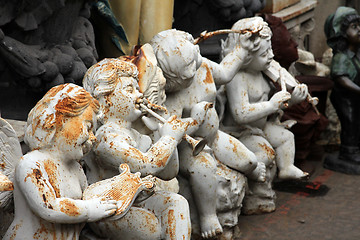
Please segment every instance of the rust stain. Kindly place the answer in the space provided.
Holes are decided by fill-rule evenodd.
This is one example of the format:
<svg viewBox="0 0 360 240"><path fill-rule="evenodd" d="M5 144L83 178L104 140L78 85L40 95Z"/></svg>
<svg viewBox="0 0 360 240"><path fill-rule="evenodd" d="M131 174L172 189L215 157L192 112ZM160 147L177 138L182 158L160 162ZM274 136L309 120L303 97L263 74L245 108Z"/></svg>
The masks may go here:
<svg viewBox="0 0 360 240"><path fill-rule="evenodd" d="M157 232L157 229L156 224L152 224L157 221L157 219L155 215L151 213L145 212L143 212L143 216L144 216L147 227L148 230L152 233L153 233Z"/></svg>
<svg viewBox="0 0 360 240"><path fill-rule="evenodd" d="M206 156L202 155L199 157L196 158L200 160L199 161L205 164L206 165L210 164L209 163L209 162Z"/></svg>
<svg viewBox="0 0 360 240"><path fill-rule="evenodd" d="M175 240L177 239L175 239L176 233L176 220L174 214L174 210L170 209L172 210L169 210L168 215L168 231L170 238L170 239Z"/></svg>
<svg viewBox="0 0 360 240"><path fill-rule="evenodd" d="M238 150L236 145L230 137L229 142L233 147L232 150L234 153L237 153Z"/></svg>
<svg viewBox="0 0 360 240"><path fill-rule="evenodd" d="M66 199L65 199L61 201L60 202L60 211L70 216L79 216L80 214L80 209L72 202Z"/></svg>
<svg viewBox="0 0 360 240"><path fill-rule="evenodd" d="M263 143L265 144L258 143L261 148L264 149L266 153L269 158L270 159L274 159L275 155L275 153L274 149L270 147L267 144Z"/></svg>
<svg viewBox="0 0 360 240"><path fill-rule="evenodd" d="M33 238L34 239L43 239L43 236L47 236L49 232L48 231L47 227L41 222L43 221L40 221L40 228L38 228L38 230L34 233Z"/></svg>
<svg viewBox="0 0 360 240"><path fill-rule="evenodd" d="M59 187L58 186L59 182L58 179L57 168L56 164L52 161L50 160L46 160L44 163L44 167L46 172L47 172L49 179L49 181L55 192L56 197L58 198L61 196Z"/></svg>
<svg viewBox="0 0 360 240"><path fill-rule="evenodd" d="M210 69L204 62L202 65L205 66L206 70L206 76L204 80L202 81L206 84L213 84L214 82Z"/></svg>
<svg viewBox="0 0 360 240"><path fill-rule="evenodd" d="M12 234L10 237L10 240L14 240L16 238L17 230L21 227L22 223L22 219L21 222L16 225L12 228L13 233Z"/></svg>

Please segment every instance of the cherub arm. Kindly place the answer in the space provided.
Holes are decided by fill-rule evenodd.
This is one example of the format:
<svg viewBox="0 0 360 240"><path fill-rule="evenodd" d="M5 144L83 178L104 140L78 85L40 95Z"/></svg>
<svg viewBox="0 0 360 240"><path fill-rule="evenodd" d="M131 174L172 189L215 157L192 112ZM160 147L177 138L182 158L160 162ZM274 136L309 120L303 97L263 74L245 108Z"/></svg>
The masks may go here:
<svg viewBox="0 0 360 240"><path fill-rule="evenodd" d="M247 33L248 34L241 34L239 40L239 44L230 52L224 57L220 64L216 63L205 58L203 58L203 62L207 63L210 66L214 81L215 81L216 85L223 85L229 82L233 79L235 75L242 67L248 60L249 55L248 53L248 49L252 49L257 42L250 40L251 34Z"/></svg>
<svg viewBox="0 0 360 240"><path fill-rule="evenodd" d="M140 151L136 146L138 143L126 133L126 128L123 133L108 131L99 137L97 133L98 143L94 148L95 153L101 161L101 164L107 165L107 167L115 168L117 169L121 163L127 163L133 172L140 172L143 176L150 175L155 175L166 167L170 158L176 149L177 145L181 140L188 125L188 123L184 123L176 119L175 123L172 117L160 130L161 138L145 152Z"/></svg>
<svg viewBox="0 0 360 240"><path fill-rule="evenodd" d="M249 79L244 76L237 74L234 79L234 80L227 84L226 90L231 113L235 121L239 124L243 124L251 122L256 121L269 115L274 113L279 110L282 106L284 102L290 99L290 93L283 91L281 91L273 95L271 99L267 101L263 101L252 103L249 101L248 82Z"/></svg>
<svg viewBox="0 0 360 240"><path fill-rule="evenodd" d="M50 180L50 178L55 176L49 176L39 161L37 162L25 156L23 160L18 165L15 177L19 187L31 209L36 215L45 220L50 222L71 224L72 223L91 222L96 221L114 214L116 210L116 202L111 200L103 201L99 199L85 200L75 199L59 196L60 193L55 190L52 184L56 179ZM59 181L66 181L64 178Z"/></svg>

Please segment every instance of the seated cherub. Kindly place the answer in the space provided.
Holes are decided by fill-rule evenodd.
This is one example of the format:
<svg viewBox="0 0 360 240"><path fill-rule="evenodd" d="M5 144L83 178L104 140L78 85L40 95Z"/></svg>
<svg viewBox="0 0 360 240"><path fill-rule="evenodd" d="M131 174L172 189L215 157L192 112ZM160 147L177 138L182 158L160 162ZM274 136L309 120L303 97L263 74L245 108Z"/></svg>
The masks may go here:
<svg viewBox="0 0 360 240"><path fill-rule="evenodd" d="M112 200L101 200L97 198L90 200L82 200L83 191L87 186L86 176L80 163L82 157L89 152L95 139L93 132L97 119L99 104L91 95L82 88L73 84L65 84L51 88L30 112L28 117L25 135L25 141L31 150L20 159L15 171L14 192L15 216L3 239L78 239L85 222L96 221L113 215L117 209L116 202Z"/></svg>
<svg viewBox="0 0 360 240"><path fill-rule="evenodd" d="M172 29L158 33L150 42L154 50L159 65L163 72L166 79L165 89L167 96L164 104L170 114L174 114L182 118L192 117L199 123L188 131L190 135L196 138L208 140L208 147L197 156L193 156L191 148L185 143L179 144L180 171L181 175L188 179L192 189L192 194L199 216L202 238L210 238L222 233L223 229L218 219L216 210L217 184L216 174L217 166L217 160L255 180L260 181L265 181L265 165L257 161L256 156L237 139L219 130L219 120L215 108L208 109L204 115L204 108L209 103L214 105L216 98L216 85L221 85L230 81L237 72L246 59L247 51L242 48L236 48L219 64L202 57L200 54L198 46L194 44L194 40L191 35L185 32ZM246 36L242 38L244 44L251 43Z"/></svg>
<svg viewBox="0 0 360 240"><path fill-rule="evenodd" d="M104 59L90 68L87 72L83 81L84 87L99 101L101 110L104 114L101 128L97 129L96 136L98 140L93 149L92 154L85 159L88 180L92 183L118 175L120 164L127 163L132 172L140 172L142 177L152 175L164 179L171 179L177 176L179 165L176 157L176 149L178 144L184 136L189 124L181 121L174 116L169 119L158 131L160 136L154 144L149 136L140 133L131 125L143 116L139 106L143 101L143 95L139 92L137 80L138 70L134 64L118 59ZM124 239L191 239L189 207L186 199L175 193L164 191L155 191L155 193L145 200L136 202L123 217L115 221L103 221L91 224L92 230L101 237L116 239L120 236Z"/></svg>
<svg viewBox="0 0 360 240"><path fill-rule="evenodd" d="M235 76L233 80L226 85L226 90L229 112L231 113L226 115L223 123L225 127L236 129L239 138L250 150L254 152L258 160L264 163L268 166L271 166L274 160L279 171L277 176L282 179L301 179L305 178L309 175L294 165L295 147L293 134L281 124L278 119L278 113L288 105L296 104L305 99L308 93L306 85L300 84L294 88L291 94L285 90L277 92L272 95L274 88L273 83L262 75L269 69L273 60L273 54L271 46L271 31L266 22L259 17L255 17L241 20L234 24L232 30L240 30L249 29L245 34L251 35L256 45L242 47L248 48L249 58L247 62L243 65ZM231 33L225 43L223 51L225 52L238 45L239 37L238 33ZM260 31L251 31L254 26ZM280 71L280 81L283 81L282 76Z"/></svg>

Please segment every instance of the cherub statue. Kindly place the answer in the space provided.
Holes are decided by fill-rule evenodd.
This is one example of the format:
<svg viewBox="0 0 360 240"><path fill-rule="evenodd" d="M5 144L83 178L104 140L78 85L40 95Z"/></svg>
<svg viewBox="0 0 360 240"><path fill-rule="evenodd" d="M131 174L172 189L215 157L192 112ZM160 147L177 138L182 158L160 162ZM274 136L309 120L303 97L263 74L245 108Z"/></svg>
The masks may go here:
<svg viewBox="0 0 360 240"><path fill-rule="evenodd" d="M226 90L229 114L225 114L223 122L224 128L229 130L241 140L257 157L258 161L263 162L267 167L267 182L263 183L255 183L249 180L250 192L254 195L262 198L268 199L267 203L262 202L258 202L251 206L245 202L245 212L249 214L252 213L267 212L275 210L274 199L274 193L271 188L271 182L274 174L273 161L275 160L278 170L279 168L278 177L282 179L301 179L305 178L309 175L293 165L295 150L293 134L279 121L278 114L285 106L295 104L305 99L308 93L306 85L302 84L297 85L291 94L284 89L272 95L274 89L272 82L263 76L263 73L267 74L272 63L273 66L273 56L270 39L272 34L270 29L265 21L260 17L255 17L239 20L231 29L237 31L242 31L253 41L253 45L247 45L241 44L241 48L246 48L249 55L247 60L239 70L232 81L226 84ZM238 46L241 34L231 32L223 46L224 57L227 52ZM280 71L280 81L285 81L282 72L286 70L279 67ZM285 89L285 82L281 86ZM254 204L253 199L248 202Z"/></svg>
<svg viewBox="0 0 360 240"><path fill-rule="evenodd" d="M169 119L159 130L160 137L154 144L150 137L142 134L133 128L132 124L142 116L142 112L139 107L143 100L143 95L139 92L137 83L138 73L137 67L132 63L118 59L104 59L90 68L85 75L83 82L84 87L99 101L101 110L104 114L101 128L97 129L96 134L97 142L94 146L92 153L85 160L89 182L95 182L112 177L118 174L120 164L125 163L129 165L131 171L140 172L142 176L152 175L165 179L172 179L178 174L178 159L174 157L177 153L176 148L187 130L189 123L181 121L174 116ZM176 193L163 191L157 191L145 200L136 202L122 218L115 221L103 221L91 224L92 230L99 236L116 240L120 235L124 239L190 239L191 232L189 207L186 199Z"/></svg>
<svg viewBox="0 0 360 240"><path fill-rule="evenodd" d="M190 34L173 29L158 33L150 42L154 50L159 65L163 72L166 79L165 89L167 94L164 105L170 113L184 118L191 117L197 120L198 124L192 128L189 134L195 138L206 139L209 147L205 148L199 155L193 156L191 148L185 143L179 143L180 173L188 179L191 186L191 192L198 211L201 233L202 238L209 238L222 233L223 229L217 216L216 205L218 183L216 177L217 163L215 159L232 168L239 171L256 180L265 181L265 165L258 162L254 154L235 138L223 132L218 130L219 120L214 108L209 108L203 118L199 114L207 103L215 104L216 94L216 84L221 85L231 80L245 60L248 51L242 48L235 48L219 65L201 56L197 45L194 45L194 40ZM245 35L241 40L243 44L252 44Z"/></svg>
<svg viewBox="0 0 360 240"><path fill-rule="evenodd" d="M358 102L360 99L360 60L359 55L360 39L359 35L360 31L360 17L358 13L355 9L347 7L339 7L334 14L330 15L325 22L325 31L328 45L332 48L334 54L332 59L331 68L331 77L334 81L334 86L330 98L333 105L339 118L341 126L341 131L340 138L341 144L338 156L327 156L324 162L324 166L333 170L353 174L360 174L360 153L359 148L360 132L360 128L359 124L360 114L358 106Z"/></svg>
<svg viewBox="0 0 360 240"><path fill-rule="evenodd" d="M14 186L15 216L3 239L78 239L81 230L85 222L96 221L113 215L117 209L116 200L101 200L97 198L89 200L82 200L83 191L87 186L86 176L80 164L81 158L90 150L95 139L93 129L96 125L99 103L87 92L83 88L73 84L65 84L51 88L29 113L25 134L25 143L30 147L31 151L25 154L19 161L15 169Z"/></svg>
<svg viewBox="0 0 360 240"><path fill-rule="evenodd" d="M9 209L13 203L12 200L12 192L13 188L14 174L15 166L22 156L21 147L17 136L15 131L11 125L4 119L0 117L0 157L1 155L0 163L1 167L0 171L0 209ZM1 192L2 191L8 191L6 192Z"/></svg>

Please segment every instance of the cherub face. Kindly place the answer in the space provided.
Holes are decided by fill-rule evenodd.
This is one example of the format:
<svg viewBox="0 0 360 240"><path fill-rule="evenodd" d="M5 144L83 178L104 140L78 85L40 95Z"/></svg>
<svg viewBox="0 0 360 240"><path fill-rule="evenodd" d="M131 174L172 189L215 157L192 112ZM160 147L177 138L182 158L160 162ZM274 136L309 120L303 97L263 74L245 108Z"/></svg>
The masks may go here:
<svg viewBox="0 0 360 240"><path fill-rule="evenodd" d="M360 22L356 21L350 24L346 31L347 38L349 43L356 46L360 44Z"/></svg>
<svg viewBox="0 0 360 240"><path fill-rule="evenodd" d="M91 150L92 146L96 140L94 133L94 126L97 120L97 116L91 106L88 106L81 115L74 117L66 117L63 124L61 128L56 131L54 140L54 144L61 152L61 154L69 159L75 160L79 160L86 154Z"/></svg>
<svg viewBox="0 0 360 240"><path fill-rule="evenodd" d="M143 97L142 93L139 92L139 87L137 82L134 78L130 77L121 77L114 90L111 94L107 96L107 101L110 102L109 106L109 110L107 114L118 117L125 120L132 122L136 120L140 117L142 113L139 107L139 101L141 101Z"/></svg>
<svg viewBox="0 0 360 240"><path fill-rule="evenodd" d="M249 65L248 66L249 69L256 71L262 71L267 69L270 65L270 63L273 59L274 55L271 47L271 43L270 39L262 39L260 43L260 49L253 53L252 57L253 57Z"/></svg>

